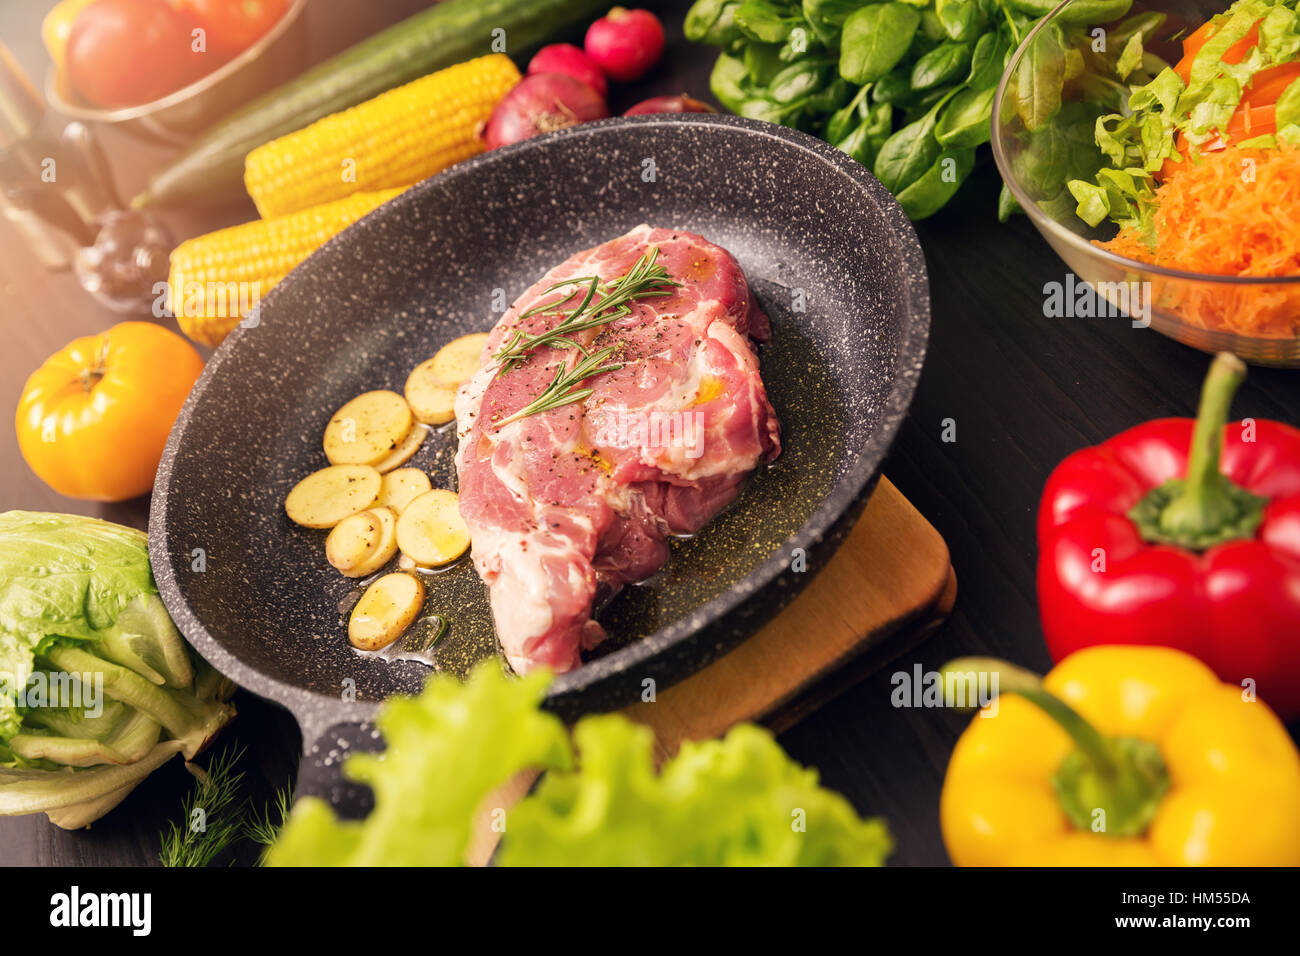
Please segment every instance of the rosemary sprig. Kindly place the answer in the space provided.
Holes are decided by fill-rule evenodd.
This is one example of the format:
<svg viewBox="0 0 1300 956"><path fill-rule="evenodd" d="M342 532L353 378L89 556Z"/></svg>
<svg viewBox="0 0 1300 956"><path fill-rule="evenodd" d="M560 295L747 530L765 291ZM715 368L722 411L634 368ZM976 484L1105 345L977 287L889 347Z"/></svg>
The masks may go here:
<svg viewBox="0 0 1300 956"><path fill-rule="evenodd" d="M501 364L498 377L519 366L535 348L547 345L575 348L589 357L588 350L571 337L576 333L607 324L631 313L631 304L638 299L673 295L672 289L680 286L658 262L659 247L650 247L623 276L609 283L603 283L599 276L578 277L561 281L544 291L543 296L567 288L574 289L570 294L555 302L538 305L519 315L520 322L537 315L551 313L564 316L554 327L539 333L527 333L517 326L509 339L493 356ZM578 306L567 310L559 308L586 289Z"/></svg>
<svg viewBox="0 0 1300 956"><path fill-rule="evenodd" d="M613 371L623 367L623 363L601 364L615 352L615 346L610 346L587 356L570 370L567 366L567 359L561 363L551 384L533 401L501 422L497 423L498 428L525 417L585 399L593 392L593 388L577 388L582 381L595 375Z"/></svg>

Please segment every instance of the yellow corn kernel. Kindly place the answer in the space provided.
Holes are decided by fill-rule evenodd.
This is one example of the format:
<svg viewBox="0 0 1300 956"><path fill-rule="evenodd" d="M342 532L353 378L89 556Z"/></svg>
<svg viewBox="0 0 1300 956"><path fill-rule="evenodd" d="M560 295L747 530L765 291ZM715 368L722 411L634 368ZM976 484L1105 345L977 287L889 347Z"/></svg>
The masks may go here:
<svg viewBox="0 0 1300 956"><path fill-rule="evenodd" d="M276 283L326 241L402 191L402 188L357 194L274 219L257 220L186 240L171 252L169 278L169 305L184 333L197 342L215 347L244 319Z"/></svg>
<svg viewBox="0 0 1300 956"><path fill-rule="evenodd" d="M504 54L492 54L443 69L255 148L245 159L245 185L263 218L282 215L358 192L412 185L484 149L476 131L520 77L515 65Z"/></svg>

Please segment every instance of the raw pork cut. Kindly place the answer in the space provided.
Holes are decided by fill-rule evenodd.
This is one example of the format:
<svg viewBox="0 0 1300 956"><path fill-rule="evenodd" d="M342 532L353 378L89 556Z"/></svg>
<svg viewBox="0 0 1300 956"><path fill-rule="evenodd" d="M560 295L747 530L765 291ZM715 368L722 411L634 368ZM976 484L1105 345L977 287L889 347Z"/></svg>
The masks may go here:
<svg viewBox="0 0 1300 956"><path fill-rule="evenodd" d="M562 673L580 665L582 650L594 647L606 634L591 615L625 584L647 579L669 558L668 537L695 533L737 496L747 475L780 452L779 425L761 379L756 345L770 336L769 321L752 296L740 266L728 252L692 233L641 225L621 237L575 255L548 272L510 307L489 335L477 374L460 389L456 401L460 511L470 530L475 567L488 586L497 635L509 663L520 674L540 665ZM592 353L613 346L609 362L623 367L589 377L581 386L593 390L585 399L506 422L550 386L561 364L570 370L584 357L577 347L539 344L524 361L502 374L496 355L520 327L531 336L556 326L565 316L538 305L572 309L581 304L588 288L559 282L598 275L608 288L649 252L679 286L662 296L633 299L628 315L570 337Z"/></svg>

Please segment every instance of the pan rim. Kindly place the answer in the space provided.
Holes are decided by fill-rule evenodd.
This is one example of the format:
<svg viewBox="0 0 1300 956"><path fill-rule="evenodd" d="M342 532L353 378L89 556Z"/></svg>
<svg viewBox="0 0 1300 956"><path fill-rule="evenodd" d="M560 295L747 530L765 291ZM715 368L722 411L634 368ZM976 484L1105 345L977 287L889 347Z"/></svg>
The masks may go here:
<svg viewBox="0 0 1300 956"><path fill-rule="evenodd" d="M357 222L369 222L421 201L448 178L469 174L480 165L502 162L515 155L562 144L571 146L629 126L719 126L782 142L827 165L877 205L888 232L887 238L903 278L899 288L904 297L893 384L881 408L879 424L859 447L849 450L855 459L806 520L778 549L754 567L738 584L702 604L685 617L555 679L548 690L547 701L568 698L649 661L740 607L756 592L772 585L789 566L793 550L816 546L872 484L913 400L927 349L930 320L928 277L920 241L898 203L869 171L836 148L803 132L717 112L619 117L584 124L526 140L472 157L414 186ZM186 427L221 367L238 348L247 330L237 326L215 351L183 405L170 432L155 479L148 527L151 562L158 589L175 623L198 653L236 684L288 707L302 725L306 745L309 723L318 728L372 717L382 701L348 701L279 679L240 659L199 619L178 583L167 522L173 468ZM347 242L352 226L324 244L309 260ZM264 297L262 306L273 305L293 274ZM308 720L309 712L328 712L328 720Z"/></svg>

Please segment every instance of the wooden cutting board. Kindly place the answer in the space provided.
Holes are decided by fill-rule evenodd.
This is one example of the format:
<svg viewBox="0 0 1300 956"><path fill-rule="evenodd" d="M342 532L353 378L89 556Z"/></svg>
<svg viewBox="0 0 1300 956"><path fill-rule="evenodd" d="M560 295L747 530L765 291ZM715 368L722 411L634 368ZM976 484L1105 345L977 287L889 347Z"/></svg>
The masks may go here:
<svg viewBox="0 0 1300 956"><path fill-rule="evenodd" d="M634 704L622 712L655 730L662 757L671 754L683 740L717 737L739 721L759 721L779 732L923 639L945 619L956 597L956 581L945 540L887 478L882 477L862 516L826 567L812 580L796 600L757 633L723 658L659 694L655 702Z"/></svg>
<svg viewBox="0 0 1300 956"><path fill-rule="evenodd" d="M796 600L755 635L711 665L657 695L656 701L633 704L622 712L655 730L659 759L670 756L684 740L716 737L740 721L759 721L779 733L828 700L915 646L943 622L956 600L956 580L944 539L887 478L882 477L862 516L827 566L812 580ZM517 776L486 802L489 806L507 807L524 795L537 777L535 772ZM474 865L488 861L499 836L483 820L467 858Z"/></svg>

